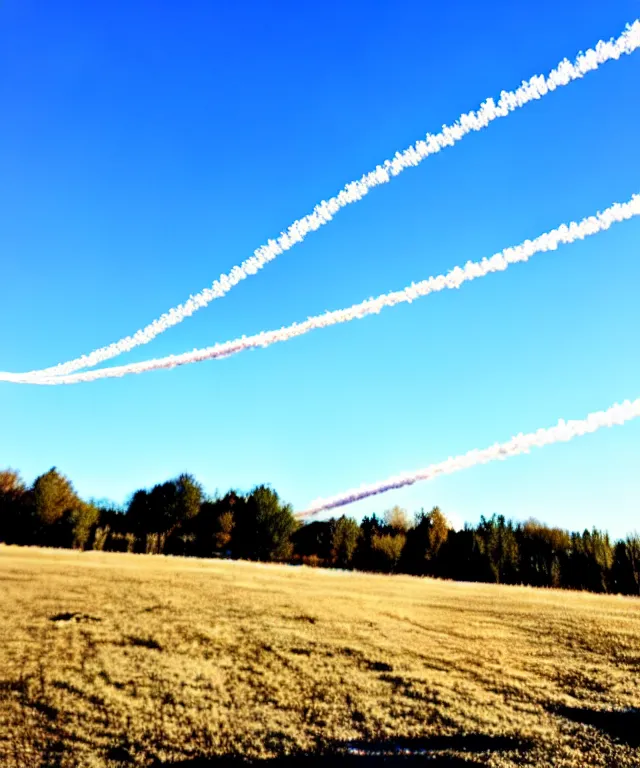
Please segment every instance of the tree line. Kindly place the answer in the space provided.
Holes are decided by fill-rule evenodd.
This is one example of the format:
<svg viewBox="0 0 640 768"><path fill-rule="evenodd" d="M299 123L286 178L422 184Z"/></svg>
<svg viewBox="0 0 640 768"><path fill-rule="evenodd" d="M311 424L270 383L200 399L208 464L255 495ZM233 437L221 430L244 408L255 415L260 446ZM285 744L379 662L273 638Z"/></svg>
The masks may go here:
<svg viewBox="0 0 640 768"><path fill-rule="evenodd" d="M69 480L54 467L27 486L13 469L0 471L0 543L199 557L226 557L388 573L403 573L465 581L514 584L640 595L640 537L637 533L612 543L607 533L596 529L571 532L530 519L522 524L495 515L456 532L437 506L427 513L423 509L410 518L406 511L396 506L380 515L365 516L360 523L347 516L302 524L272 488L261 484L245 494L234 491L210 497L189 473L133 494L124 508L80 498Z"/></svg>

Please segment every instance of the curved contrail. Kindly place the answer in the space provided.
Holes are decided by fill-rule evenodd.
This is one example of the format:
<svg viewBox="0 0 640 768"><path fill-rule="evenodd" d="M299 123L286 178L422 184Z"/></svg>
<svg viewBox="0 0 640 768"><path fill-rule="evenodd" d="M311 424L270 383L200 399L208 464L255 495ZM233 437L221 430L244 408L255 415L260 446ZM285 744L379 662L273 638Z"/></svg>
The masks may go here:
<svg viewBox="0 0 640 768"><path fill-rule="evenodd" d="M323 511L344 506L369 497L423 481L431 480L441 475L454 473L478 465L528 452L533 448L571 440L576 437L607 427L623 424L640 416L640 398L632 402L627 400L620 404L615 404L606 410L589 414L585 419L565 422L562 418L556 426L526 434L521 433L502 444L497 443L490 447L480 450L476 449L411 473L405 473L391 477L384 481L349 490L336 496L316 500L303 512L297 513L297 517L304 518L313 516Z"/></svg>
<svg viewBox="0 0 640 768"><path fill-rule="evenodd" d="M601 41L593 48L579 54L573 63L565 59L546 76L536 74L514 91L503 91L497 103L491 98L487 99L478 110L461 115L453 124L443 126L442 131L425 137L380 165L360 179L349 183L335 196L316 205L312 213L296 221L278 237L257 248L251 257L214 282L211 287L201 291L133 334L78 358L48 368L27 372L29 376L49 376L63 375L98 364L148 342L171 327L176 325L215 299L222 297L247 276L254 274L266 264L301 241L311 232L328 223L339 210L363 198L372 188L388 182L407 168L419 165L424 159L459 141L469 133L483 129L496 119L506 116L518 108L580 78L609 60L615 60L640 48L640 20L636 20L632 25L628 25L620 36L607 42ZM3 380L8 380L6 374L2 374Z"/></svg>
<svg viewBox="0 0 640 768"><path fill-rule="evenodd" d="M226 357L254 348L265 347L303 335L311 331L362 318L401 303L407 303L435 292L458 287L464 283L507 268L510 264L527 261L533 254L554 250L561 244L568 244L608 229L615 223L624 221L640 214L640 195L633 195L628 202L615 204L595 215L559 227L514 247L510 247L478 262L469 261L462 267L456 266L448 274L429 278L400 290L369 299L347 308L325 313L277 330L265 331L252 336L244 337L185 353L131 364L55 377L34 377L27 374L0 374L0 380L43 385L56 385L95 381L99 379L120 377Z"/></svg>

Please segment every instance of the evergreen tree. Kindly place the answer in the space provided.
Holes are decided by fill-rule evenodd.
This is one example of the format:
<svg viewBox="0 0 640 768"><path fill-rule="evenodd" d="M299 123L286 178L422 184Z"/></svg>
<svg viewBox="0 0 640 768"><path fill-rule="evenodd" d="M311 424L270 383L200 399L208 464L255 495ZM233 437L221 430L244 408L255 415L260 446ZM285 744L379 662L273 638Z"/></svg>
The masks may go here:
<svg viewBox="0 0 640 768"><path fill-rule="evenodd" d="M629 536L623 541L619 541L615 544L611 583L612 589L619 593L631 595L640 595L640 535L634 534Z"/></svg>
<svg viewBox="0 0 640 768"><path fill-rule="evenodd" d="M354 566L360 570L369 571L373 571L377 569L379 556L374 552L372 544L374 537L381 535L385 527L382 521L374 514L370 516L363 517L360 526L361 533L354 557Z"/></svg>
<svg viewBox="0 0 640 768"><path fill-rule="evenodd" d="M283 560L289 558L293 552L291 536L299 525L290 506L281 503L277 493L264 485L255 487L243 504L238 505L236 516L236 528L232 541L232 549L235 556L249 559L266 560Z"/></svg>

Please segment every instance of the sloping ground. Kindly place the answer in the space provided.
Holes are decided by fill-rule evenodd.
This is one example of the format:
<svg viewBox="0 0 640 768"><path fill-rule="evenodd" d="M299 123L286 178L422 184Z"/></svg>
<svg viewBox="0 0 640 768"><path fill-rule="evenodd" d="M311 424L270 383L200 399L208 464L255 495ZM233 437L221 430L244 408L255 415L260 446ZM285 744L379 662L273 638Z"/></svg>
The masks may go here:
<svg viewBox="0 0 640 768"><path fill-rule="evenodd" d="M415 763L430 766L640 766L640 665L640 603L639 599L314 570L304 568L116 554L61 552L0 547L0 764L9 768L167 764L186 768L235 766L234 754L262 759L265 767L333 765L361 767Z"/></svg>

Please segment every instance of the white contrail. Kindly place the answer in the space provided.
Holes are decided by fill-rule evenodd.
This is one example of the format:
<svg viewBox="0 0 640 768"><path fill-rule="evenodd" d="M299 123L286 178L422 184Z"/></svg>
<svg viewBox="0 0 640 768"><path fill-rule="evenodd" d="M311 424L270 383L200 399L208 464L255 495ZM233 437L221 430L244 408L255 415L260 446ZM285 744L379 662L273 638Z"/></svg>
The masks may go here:
<svg viewBox="0 0 640 768"><path fill-rule="evenodd" d="M533 254L554 250L561 244L568 244L608 229L612 224L630 219L640 214L640 195L633 195L628 202L614 204L600 213L559 227L514 247L508 248L479 262L468 261L463 267L457 266L448 273L412 284L403 289L366 300L347 308L325 313L277 330L265 331L252 336L240 338L182 354L121 366L54 377L37 377L26 374L0 374L0 380L46 385L69 384L94 381L103 378L111 378L169 368L229 356L252 348L265 347L303 335L313 330L347 322L380 312L384 308L406 303L445 289L457 288L464 283L507 268L510 264L527 261Z"/></svg>
<svg viewBox="0 0 640 768"><path fill-rule="evenodd" d="M214 282L211 287L191 296L186 302L175 307L132 335L80 357L52 367L28 372L33 376L61 375L96 365L150 341L169 328L176 325L215 299L222 297L247 276L254 274L266 264L301 241L311 232L328 223L340 209L363 198L370 189L388 182L407 168L419 165L424 159L459 141L467 134L487 127L492 121L506 116L518 108L580 78L609 60L616 60L624 54L630 54L640 46L640 19L631 24L620 36L607 42L601 41L593 48L579 54L573 63L565 59L546 76L535 75L514 91L503 91L497 103L490 97L477 110L462 115L453 124L444 126L438 134L430 134L377 167L359 180L350 182L335 196L316 205L312 213L296 221L277 238L258 248L251 257Z"/></svg>
<svg viewBox="0 0 640 768"><path fill-rule="evenodd" d="M565 442L582 435L596 431L600 428L623 424L640 416L640 398L632 402L627 400L620 404L615 404L606 410L589 414L585 419L565 422L562 418L556 426L526 434L521 433L502 444L497 443L489 448L480 450L476 449L412 473L405 473L391 477L384 481L359 487L329 498L319 499L312 503L308 509L297 514L301 518L313 516L323 511L347 505L371 496L383 493L422 481L431 480L441 475L454 473L478 465L528 452L534 447L541 447L559 442Z"/></svg>

